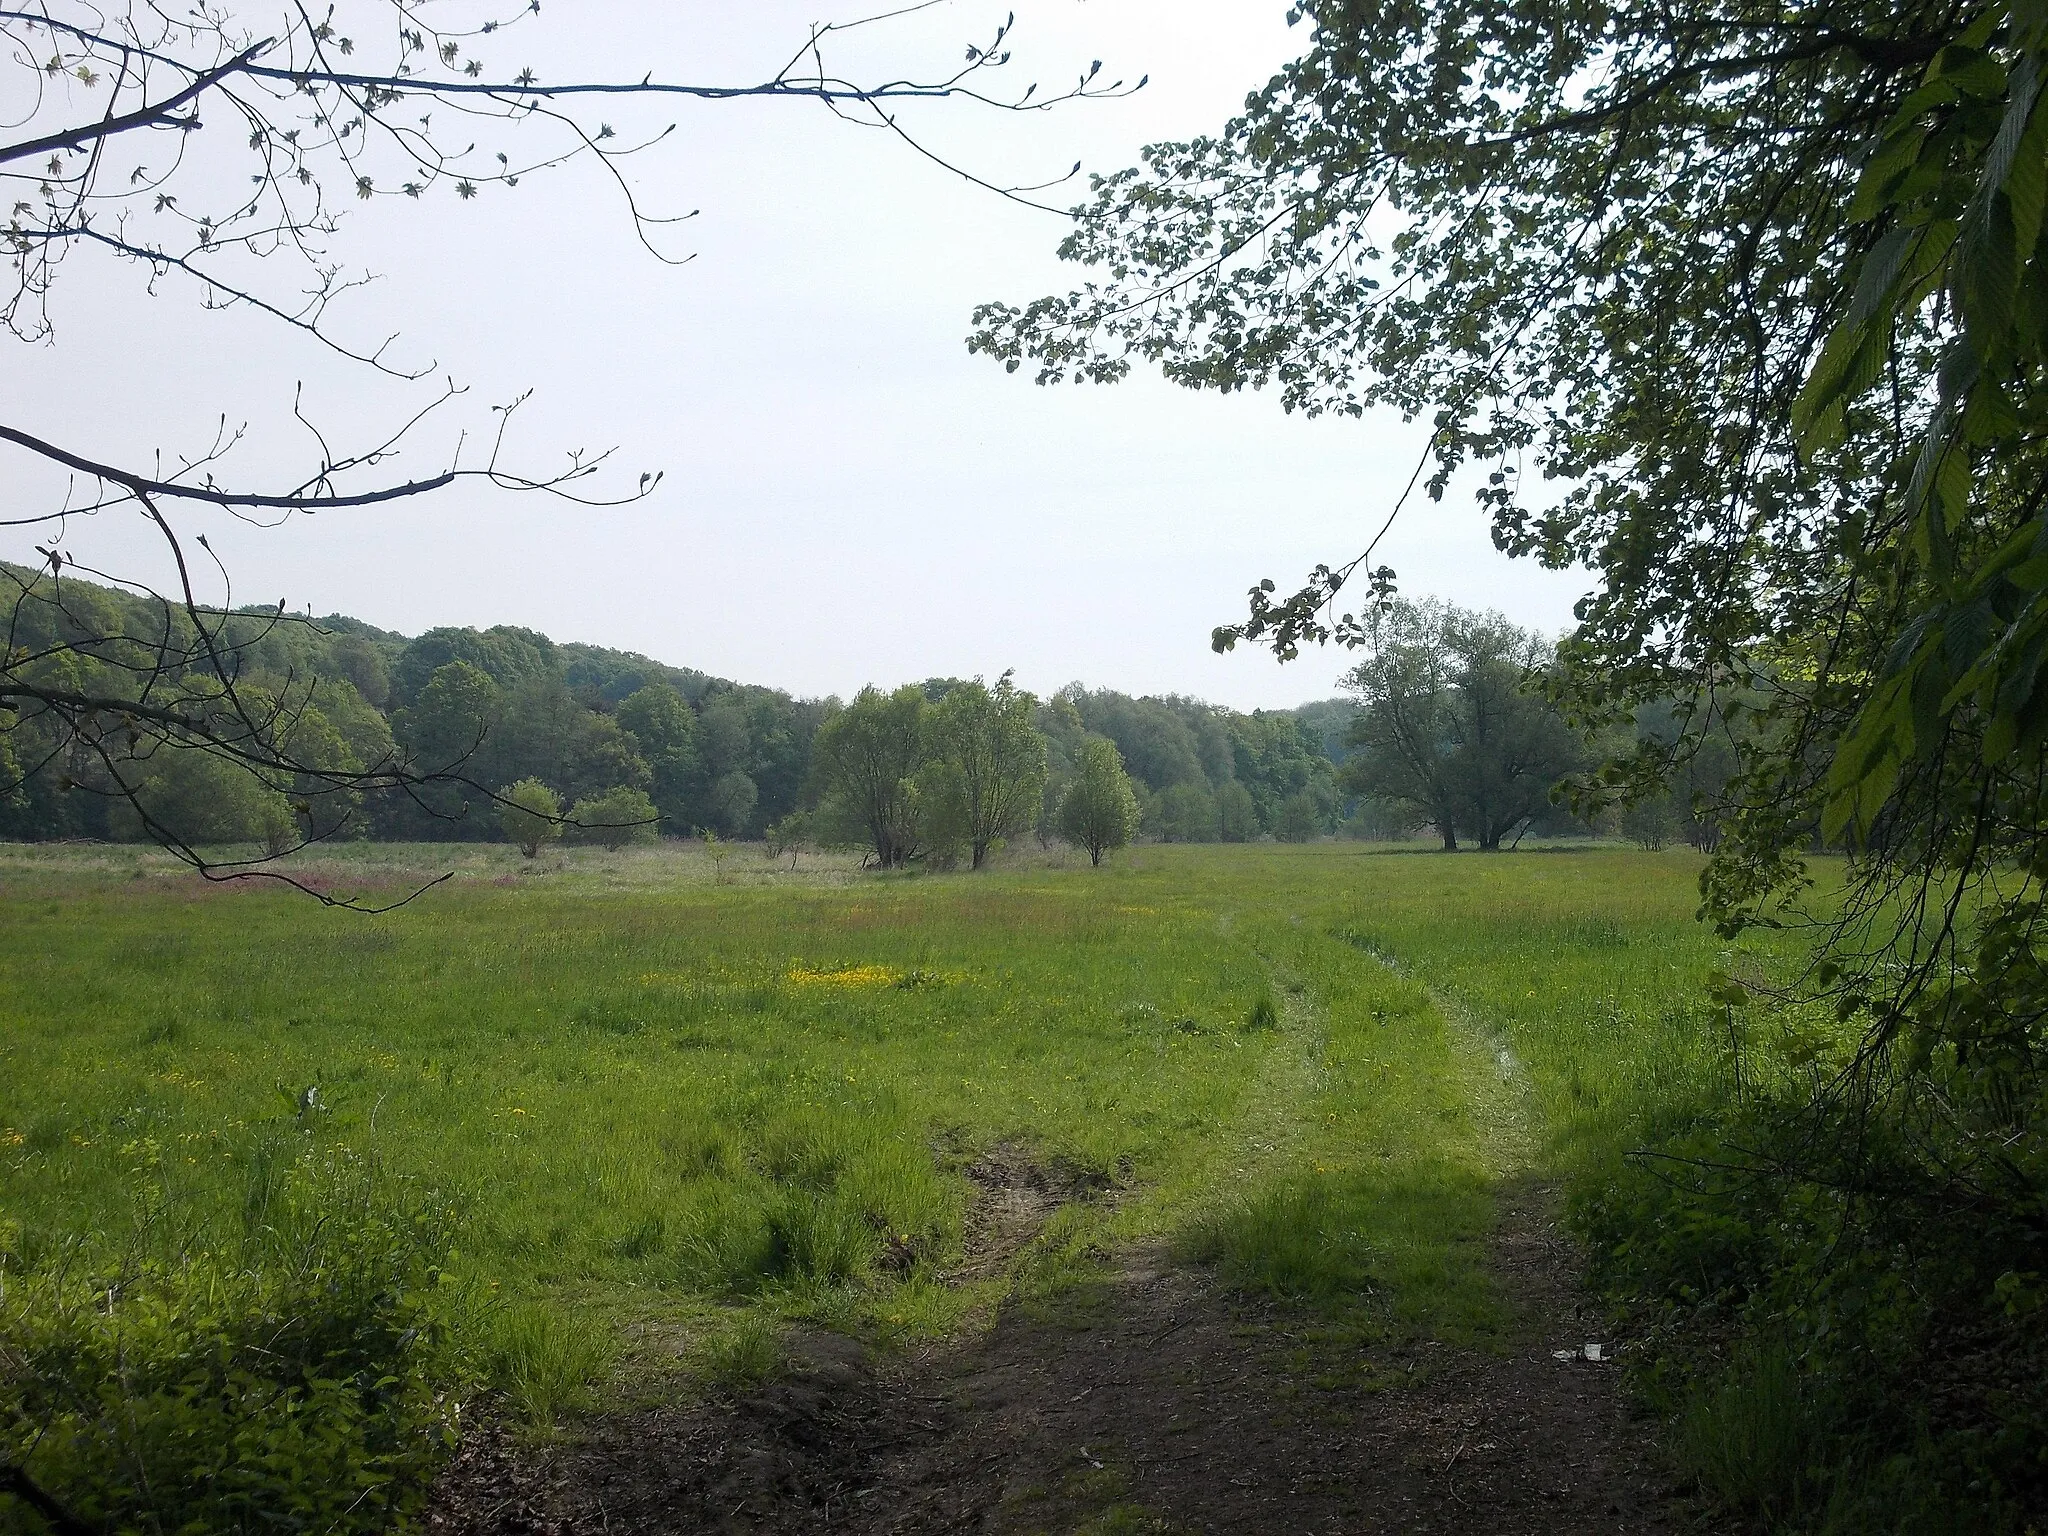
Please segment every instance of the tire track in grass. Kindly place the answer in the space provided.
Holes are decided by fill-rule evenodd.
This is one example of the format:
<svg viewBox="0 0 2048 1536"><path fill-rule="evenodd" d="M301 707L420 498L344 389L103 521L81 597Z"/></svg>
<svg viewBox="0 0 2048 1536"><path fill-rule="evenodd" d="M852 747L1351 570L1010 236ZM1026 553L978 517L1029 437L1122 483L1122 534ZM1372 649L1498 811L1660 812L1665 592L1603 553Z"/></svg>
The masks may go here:
<svg viewBox="0 0 2048 1536"><path fill-rule="evenodd" d="M1143 1278L1174 1263L1174 1251L1189 1224L1206 1211L1242 1198L1295 1159L1315 1129L1314 1110L1326 1086L1327 1018L1311 987L1239 928L1236 913L1223 913L1215 922L1219 941L1243 947L1263 968L1279 1021L1272 1029L1240 1029L1232 1038L1237 1048L1262 1052L1255 1078L1239 1100L1229 1121L1210 1136L1206 1155L1191 1159L1170 1178L1099 1201L1063 1207L1034 1238L1018 1264L1012 1296L1042 1301L1078 1282Z"/></svg>
<svg viewBox="0 0 2048 1536"><path fill-rule="evenodd" d="M1509 1040L1453 995L1419 978L1399 956L1342 930L1331 937L1370 959L1392 976L1420 989L1447 1026L1458 1047L1460 1073L1471 1089L1471 1103L1498 1179L1535 1175L1540 1159L1539 1111L1527 1069L1514 1053Z"/></svg>

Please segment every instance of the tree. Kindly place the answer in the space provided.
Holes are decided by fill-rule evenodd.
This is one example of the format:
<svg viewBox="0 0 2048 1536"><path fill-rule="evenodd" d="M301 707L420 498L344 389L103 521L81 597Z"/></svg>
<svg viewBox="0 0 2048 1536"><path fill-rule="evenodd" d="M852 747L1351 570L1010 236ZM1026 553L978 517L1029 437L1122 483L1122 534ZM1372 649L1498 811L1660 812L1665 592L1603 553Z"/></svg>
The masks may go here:
<svg viewBox="0 0 2048 1536"><path fill-rule="evenodd" d="M1640 797L1624 807L1620 820L1621 831L1645 851L1657 851L1664 848L1678 829L1678 815L1669 791Z"/></svg>
<svg viewBox="0 0 2048 1536"><path fill-rule="evenodd" d="M1286 797L1277 810L1272 830L1277 841L1299 843L1314 841L1323 830L1322 809L1314 796L1304 789Z"/></svg>
<svg viewBox="0 0 2048 1536"><path fill-rule="evenodd" d="M692 807L702 791L700 783L703 768L696 717L679 693L666 683L653 683L637 689L618 704L615 717L651 770L650 797L672 831L683 832L693 824Z"/></svg>
<svg viewBox="0 0 2048 1536"><path fill-rule="evenodd" d="M930 751L956 771L965 839L974 869L981 869L990 849L1031 825L1042 799L1047 771L1047 747L1034 722L1038 700L1014 687L1011 673L1005 672L992 690L978 679L954 685L929 713L926 728Z"/></svg>
<svg viewBox="0 0 2048 1536"><path fill-rule="evenodd" d="M949 871L957 868L963 858L971 856L972 829L965 778L958 764L943 757L929 757L921 763L910 782L912 823L916 830L917 858L927 871Z"/></svg>
<svg viewBox="0 0 2048 1536"><path fill-rule="evenodd" d="M455 627L437 627L410 641L389 671L389 685L400 704L415 702L439 668L460 660L488 676L501 690L514 691L527 684L556 677L558 671L553 643L545 635L513 626L496 626L486 631Z"/></svg>
<svg viewBox="0 0 2048 1536"><path fill-rule="evenodd" d="M616 852L627 845L653 843L659 840L659 815L650 798L641 789L620 785L577 801L569 811L567 819L573 829L575 841L603 846L607 851Z"/></svg>
<svg viewBox="0 0 2048 1536"><path fill-rule="evenodd" d="M1078 771L1061 805L1060 828L1064 837L1090 854L1091 864L1099 866L1104 854L1127 845L1138 829L1139 810L1129 777L1114 742L1093 736L1082 744Z"/></svg>
<svg viewBox="0 0 2048 1536"><path fill-rule="evenodd" d="M862 830L881 868L902 868L920 849L913 779L921 765L925 695L914 685L905 685L889 695L865 687L847 707L821 725L814 740L812 774L817 794L836 812Z"/></svg>
<svg viewBox="0 0 2048 1536"><path fill-rule="evenodd" d="M1495 614L1479 615L1446 604L1398 602L1376 617L1373 654L1342 680L1361 705L1351 729L1344 782L1353 793L1403 803L1440 833L1445 851L1456 852L1461 828L1489 852L1548 806L1552 789L1584 761L1583 749L1556 707L1528 686L1549 664L1548 646Z"/></svg>
<svg viewBox="0 0 2048 1536"><path fill-rule="evenodd" d="M457 660L437 668L412 705L399 711L392 720L394 735L429 777L464 763L480 749L502 714L505 701L497 683L473 664Z"/></svg>
<svg viewBox="0 0 2048 1536"><path fill-rule="evenodd" d="M1224 842L1247 842L1256 839L1260 830L1255 803L1249 791L1233 779L1220 786L1216 792L1218 836Z"/></svg>
<svg viewBox="0 0 2048 1536"><path fill-rule="evenodd" d="M81 625L57 653L23 646L11 627L0 639L0 729L32 735L39 751L15 753L27 772L43 759L76 757L99 801L126 800L145 828L209 878L241 876L159 826L135 801L160 751L198 751L266 781L311 775L337 788L412 794L429 781L402 762L355 769L293 759L276 736L298 708L290 696L268 715L239 698L249 656L281 632L314 623L279 606L251 626L205 598L194 574L212 555L190 520L196 511L267 520L416 501L464 481L586 505L618 504L652 493L660 475L601 483L610 455L575 452L551 468L528 467L512 425L519 400L502 401L449 437L448 456L402 479L390 467L420 462L425 427L465 408L452 379L419 397L405 387L439 370L394 344L354 341L344 311L365 278L343 249L344 208L353 200L452 213L472 199L507 194L548 169L581 162L620 196L624 219L655 254L671 218L640 204L646 177L628 178L621 164L668 137L665 129L636 140L598 119L634 102L800 100L907 134L892 102L950 97L1020 111L1050 104L1030 89L1009 100L992 94L1008 24L934 79L896 75L870 88L839 76L827 62L838 26L815 27L784 69L761 81L543 80L497 56L539 5L506 22L477 0L427 14L404 0L346 0L313 10L272 0L170 10L137 1L50 0L0 14L0 93L16 103L0 152L10 211L0 237L14 280L0 300L0 322L37 360L64 359L50 296L66 272L99 259L131 271L153 291L184 288L206 309L237 309L269 321L289 343L336 353L400 394L395 432L346 442L309 420L311 451L271 483L238 465L235 430L135 466L112 461L79 422L68 432L33 418L36 403L63 393L23 388L0 432L14 525L42 531L34 592L68 604L68 521L97 511L134 511L159 540L163 582L138 569L115 580L161 601L176 620L150 631ZM398 684L403 704L439 669L465 656L430 656ZM1119 94L1093 71L1058 101ZM487 793L452 764L430 778L464 789ZM91 663L67 678L67 657Z"/></svg>
<svg viewBox="0 0 2048 1536"><path fill-rule="evenodd" d="M166 751L137 786L134 808L156 825L170 830L179 842L192 845L263 844L267 850L288 848L298 840L290 806L281 791L257 777L209 755Z"/></svg>
<svg viewBox="0 0 2048 1536"><path fill-rule="evenodd" d="M752 816L758 800L758 792L754 781L744 772L733 770L723 775L712 784L704 799L702 807L706 825L729 837L740 836Z"/></svg>
<svg viewBox="0 0 2048 1536"><path fill-rule="evenodd" d="M526 779L502 789L496 797L500 827L506 839L516 844L527 859L536 858L543 845L560 839L564 832L560 801L552 789L537 780Z"/></svg>
<svg viewBox="0 0 2048 1536"><path fill-rule="evenodd" d="M1203 842L1216 840L1217 834L1217 801L1204 784L1182 783L1161 792L1156 814L1160 839L1167 842Z"/></svg>
<svg viewBox="0 0 2048 1536"><path fill-rule="evenodd" d="M27 776L23 773L11 739L0 733L0 838L14 838L30 830L32 810L26 786Z"/></svg>
<svg viewBox="0 0 2048 1536"><path fill-rule="evenodd" d="M1034 722L1047 747L1047 773L1034 829L1042 848L1049 848L1057 836L1058 813L1065 791L1074 774L1081 744L1088 735L1074 697L1083 691L1076 683L1054 695L1039 706Z"/></svg>
<svg viewBox="0 0 2048 1536"><path fill-rule="evenodd" d="M560 676L552 671L530 678L509 691L479 754L484 780L535 777L556 786L567 800L584 799L622 785L643 791L651 784L651 769L635 749L635 743L613 716L594 710L573 695Z"/></svg>
<svg viewBox="0 0 2048 1536"><path fill-rule="evenodd" d="M770 857L775 858L786 852L790 856L792 873L796 870L799 856L817 846L818 838L815 814L799 810L790 812L769 825L766 830L766 840Z"/></svg>
<svg viewBox="0 0 2048 1536"><path fill-rule="evenodd" d="M1249 715L1233 715L1228 722L1233 778L1250 792L1261 824L1275 828L1281 805L1292 796L1306 792L1319 809L1335 800L1333 763L1316 732L1291 713L1256 711Z"/></svg>
<svg viewBox="0 0 2048 1536"><path fill-rule="evenodd" d="M1106 690L1090 692L1076 688L1073 697L1086 730L1113 740L1133 777L1159 792L1177 783L1200 782L1229 776L1229 744L1212 710L1182 699L1136 698Z"/></svg>

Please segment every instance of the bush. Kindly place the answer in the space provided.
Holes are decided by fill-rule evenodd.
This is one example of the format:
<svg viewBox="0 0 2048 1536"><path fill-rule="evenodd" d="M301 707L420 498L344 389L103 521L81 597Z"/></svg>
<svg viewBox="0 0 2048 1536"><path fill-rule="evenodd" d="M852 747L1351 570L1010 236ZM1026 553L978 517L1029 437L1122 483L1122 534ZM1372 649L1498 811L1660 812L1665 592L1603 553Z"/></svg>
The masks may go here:
<svg viewBox="0 0 2048 1536"><path fill-rule="evenodd" d="M252 1182L246 1230L229 1241L183 1239L172 1254L106 1259L76 1240L10 1277L0 1318L0 1472L13 1467L87 1528L179 1532L181 1536L261 1530L384 1531L422 1502L433 1467L456 1439L455 1360L444 1318L441 1268L450 1236L441 1202L379 1180L363 1161L345 1156L262 1169ZM0 1526L34 1529L22 1501L0 1494Z"/></svg>
<svg viewBox="0 0 2048 1536"><path fill-rule="evenodd" d="M240 765L210 752L193 749L163 749L152 760L152 772L137 789L137 808L170 836L192 844L280 843L287 847L297 842L297 823L286 797ZM135 811L123 806L113 815L114 828L124 836L147 839L153 835Z"/></svg>
<svg viewBox="0 0 2048 1536"><path fill-rule="evenodd" d="M536 858L541 847L563 836L560 802L553 790L536 779L527 778L500 790L499 820L504 837L519 846L526 858Z"/></svg>
<svg viewBox="0 0 2048 1536"><path fill-rule="evenodd" d="M1313 795L1306 791L1299 791L1282 801L1275 815L1273 833L1278 841L1298 843L1314 841L1323 830L1321 809Z"/></svg>
<svg viewBox="0 0 2048 1536"><path fill-rule="evenodd" d="M1596 1278L1649 1347L1641 1382L1674 1420L1674 1448L1687 1471L1723 1506L1777 1530L2020 1531L2048 1501L2048 1344L2030 1288L2045 1266L2037 1219L2007 1220L1988 1200L1971 1207L1951 1198L1942 1159L1961 1160L1903 1100L1834 1100L1802 1087L1801 1073L1814 1071L1814 1020L1788 1008L1744 1045L1741 1080L1688 1106L1668 1101L1622 1130L1622 1142L1648 1154L1582 1168L1574 1182L1573 1217L1590 1244ZM1952 1073L1944 1088L1959 1103L1968 1085Z"/></svg>
<svg viewBox="0 0 2048 1536"><path fill-rule="evenodd" d="M658 813L650 798L641 790L620 786L576 802L568 816L574 840L579 843L600 845L611 852L630 844L652 843L658 840Z"/></svg>

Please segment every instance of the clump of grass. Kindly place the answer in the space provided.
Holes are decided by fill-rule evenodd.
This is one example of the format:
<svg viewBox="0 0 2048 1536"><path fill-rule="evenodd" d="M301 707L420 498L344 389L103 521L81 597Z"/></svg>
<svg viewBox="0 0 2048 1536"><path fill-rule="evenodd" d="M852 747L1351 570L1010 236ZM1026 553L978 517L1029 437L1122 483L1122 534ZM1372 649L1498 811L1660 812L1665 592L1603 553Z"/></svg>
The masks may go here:
<svg viewBox="0 0 2048 1536"><path fill-rule="evenodd" d="M766 1279L839 1285L867 1276L880 1255L883 1243L872 1222L842 1199L815 1197L800 1191L789 1191L768 1210L766 1224L767 1247L759 1270Z"/></svg>
<svg viewBox="0 0 2048 1536"><path fill-rule="evenodd" d="M1243 1195L1196 1219L1182 1236L1181 1250L1187 1258L1218 1265L1231 1285L1283 1299L1323 1301L1369 1294L1373 1284L1373 1260L1356 1220L1326 1180L1312 1178L1288 1182Z"/></svg>
<svg viewBox="0 0 2048 1536"><path fill-rule="evenodd" d="M1691 1399L1680 1413L1674 1432L1674 1449L1681 1465L1723 1504L1773 1515L1783 1515L1797 1498L1809 1458L1809 1416L1801 1376L1789 1353L1782 1346L1760 1343L1741 1351L1717 1380Z"/></svg>
<svg viewBox="0 0 2048 1536"><path fill-rule="evenodd" d="M1280 1025L1280 1010L1272 991L1270 987L1259 992L1246 1016L1245 1029L1255 1032L1277 1030Z"/></svg>
<svg viewBox="0 0 2048 1536"><path fill-rule="evenodd" d="M660 1251L663 1246L666 1234L666 1223L662 1213L656 1212L641 1217L622 1235L617 1244L617 1251L621 1257L631 1260L641 1259Z"/></svg>
<svg viewBox="0 0 2048 1536"><path fill-rule="evenodd" d="M191 1039L191 1029L186 1019L176 1013L158 1017L145 1027L140 1038L145 1046L175 1047L185 1044Z"/></svg>
<svg viewBox="0 0 2048 1536"><path fill-rule="evenodd" d="M610 1368L618 1351L615 1337L586 1318L571 1322L543 1303L506 1305L490 1319L487 1352L487 1378L493 1386L503 1392L526 1423L539 1428L551 1427L560 1415L586 1410L593 1405L593 1388Z"/></svg>
<svg viewBox="0 0 2048 1536"><path fill-rule="evenodd" d="M781 1328L770 1318L750 1309L738 1317L730 1326L719 1329L699 1344L693 1354L692 1365L698 1375L713 1391L741 1391L767 1380L781 1368L784 1358Z"/></svg>
<svg viewBox="0 0 2048 1536"><path fill-rule="evenodd" d="M1171 1528L1165 1520L1136 1504L1120 1503L1112 1506L1079 1528L1077 1536L1162 1536Z"/></svg>

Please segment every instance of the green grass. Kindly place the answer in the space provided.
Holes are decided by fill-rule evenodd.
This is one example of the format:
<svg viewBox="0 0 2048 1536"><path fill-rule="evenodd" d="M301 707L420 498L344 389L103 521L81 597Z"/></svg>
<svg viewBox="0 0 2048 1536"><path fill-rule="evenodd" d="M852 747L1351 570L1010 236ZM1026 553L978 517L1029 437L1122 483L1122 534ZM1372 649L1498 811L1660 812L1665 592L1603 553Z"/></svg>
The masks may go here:
<svg viewBox="0 0 2048 1536"><path fill-rule="evenodd" d="M0 907L11 963L0 1005L0 1265L30 1273L85 1245L110 1252L234 1228L265 1184L305 1161L355 1155L430 1195L453 1220L466 1357L536 1423L591 1405L601 1385L690 1373L717 1389L773 1372L791 1320L859 1330L885 1343L960 1328L1011 1291L1039 1295L1089 1280L1119 1243L1160 1239L1247 1290L1345 1313L1372 1331L1485 1345L1514 1328L1482 1265L1498 1182L1539 1168L1598 1169L1650 1107L1716 1091L1727 1061L1700 984L1729 958L1693 919L1694 858L1601 849L1447 858L1347 845L1141 848L1104 867L1026 867L951 878L860 877L841 860L789 867L738 853L721 884L698 849L573 856L534 866L495 849L357 849L309 868L324 885L399 893L409 878L455 867L459 878L382 917L330 910L274 887L202 887L131 851L0 853ZM1115 1193L1062 1211L1006 1272L959 1280L972 1161L1001 1147Z"/></svg>
<svg viewBox="0 0 2048 1536"><path fill-rule="evenodd" d="M380 918L320 909L287 892L17 867L2 898L14 960L0 1012L0 1198L28 1253L67 1234L130 1230L140 1161L160 1194L198 1209L233 1204L267 1127L289 1125L306 1145L343 1145L433 1183L462 1211L464 1272L519 1299L618 1322L734 1299L888 1326L893 1292L958 1260L967 1184L959 1170L983 1147L1015 1142L1135 1193L1116 1213L1118 1235L1170 1229L1259 1288L1314 1297L1372 1288L1403 1314L1483 1326L1487 1304L1470 1258L1489 1221L1488 1181L1531 1154L1517 1138L1519 1083L1502 1081L1503 1042L1534 1086L1539 1125L1578 1137L1649 1083L1715 1070L1715 1043L1699 1030L1697 991L1717 949L1691 920L1691 859L1606 851L1452 860L1333 847L1142 850L1119 866L960 878L709 887L686 855L666 886L645 854L498 885L482 874ZM318 1108L286 1102L317 1084ZM428 869L440 850L406 850Z"/></svg>

